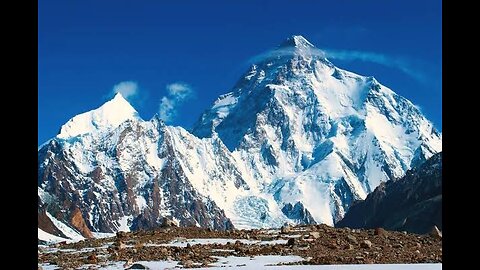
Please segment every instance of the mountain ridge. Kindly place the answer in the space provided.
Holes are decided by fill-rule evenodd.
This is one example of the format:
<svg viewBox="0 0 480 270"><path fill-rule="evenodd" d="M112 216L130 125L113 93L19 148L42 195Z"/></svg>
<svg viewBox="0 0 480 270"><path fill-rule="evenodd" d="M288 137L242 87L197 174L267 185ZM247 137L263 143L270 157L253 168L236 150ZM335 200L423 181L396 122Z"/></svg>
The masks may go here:
<svg viewBox="0 0 480 270"><path fill-rule="evenodd" d="M273 53L250 67L228 94L221 95L201 116L190 132L180 127L166 126L157 115L148 121L141 119L135 109L119 94L97 109L75 116L63 126L59 134L39 149L39 208L54 213L68 224L69 208L75 206L80 209L86 224L93 232L113 232L122 229L142 229L156 227L166 218L175 219L183 226L200 226L218 229L264 227L280 227L284 222L301 223L324 223L332 225L343 217L353 201L364 198L382 182L402 176L407 170L441 150L441 135L411 102L395 93L372 77L366 77L338 68L318 53L313 45L301 36L293 36L285 42L294 48L287 54L281 44L277 49L282 53ZM113 103L128 109L114 117L103 107Z"/></svg>
<svg viewBox="0 0 480 270"><path fill-rule="evenodd" d="M400 179L383 183L376 188L373 192L369 194L365 200L357 203L350 208L348 212L342 220L335 225L339 227L362 228L366 229L380 227L390 230L405 231L421 234L430 233L434 225L442 230L442 153L440 152L431 157L423 163L407 172L405 176Z"/></svg>

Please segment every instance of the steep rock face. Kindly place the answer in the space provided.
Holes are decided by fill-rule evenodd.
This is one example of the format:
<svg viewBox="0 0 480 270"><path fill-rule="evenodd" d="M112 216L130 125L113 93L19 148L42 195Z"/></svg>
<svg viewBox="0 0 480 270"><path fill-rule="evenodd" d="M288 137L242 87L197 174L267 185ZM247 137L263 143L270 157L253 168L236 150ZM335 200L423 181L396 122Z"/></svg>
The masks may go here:
<svg viewBox="0 0 480 270"><path fill-rule="evenodd" d="M378 185L393 177L401 177L412 166L441 150L441 135L411 102L395 93L372 77L361 76L338 68L325 58L321 52L301 36L293 36L280 45L277 49L263 56L237 83L230 93L220 96L209 110L202 115L193 129L193 134L206 138L219 136L242 167L245 179L268 197L273 196L277 204L301 202L310 212L316 221L332 225L341 218L354 200L362 199Z"/></svg>
<svg viewBox="0 0 480 270"><path fill-rule="evenodd" d="M302 203L298 202L293 205L290 203L285 204L283 208L282 207L282 212L289 218L293 220L298 224L316 224L315 220L313 218L307 209L305 209Z"/></svg>
<svg viewBox="0 0 480 270"><path fill-rule="evenodd" d="M71 214L70 220L69 223L70 224L83 236L87 238L93 238L93 234L87 226L82 215L82 213L79 208L75 208Z"/></svg>
<svg viewBox="0 0 480 270"><path fill-rule="evenodd" d="M429 233L433 226L442 227L442 153L437 153L418 167L408 171L403 178L393 181L389 181L378 186L375 191L368 195L366 199L353 205L342 220L335 225L339 227L368 228L382 227L391 230L407 231L417 233Z"/></svg>

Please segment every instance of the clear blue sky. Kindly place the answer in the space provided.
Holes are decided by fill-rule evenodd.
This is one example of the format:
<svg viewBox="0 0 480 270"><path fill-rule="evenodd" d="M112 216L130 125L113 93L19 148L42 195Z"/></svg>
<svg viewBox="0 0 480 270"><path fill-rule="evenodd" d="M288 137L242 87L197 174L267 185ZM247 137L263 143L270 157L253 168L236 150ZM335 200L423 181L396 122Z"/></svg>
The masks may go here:
<svg viewBox="0 0 480 270"><path fill-rule="evenodd" d="M143 119L150 119L159 109L160 99L168 93L167 85L178 82L187 83L196 95L178 107L177 116L171 119L171 124L189 128L220 94L228 92L248 66L250 59L273 48L290 36L296 34L302 35L319 48L334 51L347 57L343 59L330 59L339 67L364 75L373 75L382 83L417 104L438 129L442 130L442 87L441 0L365 1L309 1L305 0L285 1L274 0L212 1L63 1L43 0L38 3L38 144L56 135L62 124L75 115L98 107L111 97L113 86L123 81L137 82L137 95L129 98Z"/></svg>

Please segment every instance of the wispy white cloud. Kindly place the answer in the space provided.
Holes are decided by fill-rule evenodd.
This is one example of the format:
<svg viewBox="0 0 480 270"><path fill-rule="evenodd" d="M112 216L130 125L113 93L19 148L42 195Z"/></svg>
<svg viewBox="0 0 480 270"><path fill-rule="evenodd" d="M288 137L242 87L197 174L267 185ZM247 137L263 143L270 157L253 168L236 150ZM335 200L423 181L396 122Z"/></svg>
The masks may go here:
<svg viewBox="0 0 480 270"><path fill-rule="evenodd" d="M332 59L336 59L348 61L359 61L370 62L382 65L393 68L396 68L415 79L421 82L426 82L426 75L418 67L418 61L414 61L410 59L403 57L396 57L372 52L368 52L351 50L330 50L328 49L323 51L327 58Z"/></svg>
<svg viewBox="0 0 480 270"><path fill-rule="evenodd" d="M160 118L164 120L165 122L169 122L173 120L177 115L177 111L178 107L186 101L194 96L194 92L192 87L185 83L179 82L168 84L166 87L168 94L161 98L159 110L159 114Z"/></svg>
<svg viewBox="0 0 480 270"><path fill-rule="evenodd" d="M132 81L123 81L113 86L112 94L120 93L124 98L129 99L134 97L137 96L138 92L138 85L136 82Z"/></svg>
<svg viewBox="0 0 480 270"><path fill-rule="evenodd" d="M302 52L314 56L324 57L331 60L336 59L346 61L357 61L370 62L397 69L420 82L424 83L428 81L427 76L423 71L426 64L419 61L415 61L406 57L392 56L378 53L352 50L339 50L327 49L309 48L308 51ZM264 60L278 57L289 56L298 53L294 48L277 48L279 49L272 50L256 56L249 60L250 63L256 63Z"/></svg>

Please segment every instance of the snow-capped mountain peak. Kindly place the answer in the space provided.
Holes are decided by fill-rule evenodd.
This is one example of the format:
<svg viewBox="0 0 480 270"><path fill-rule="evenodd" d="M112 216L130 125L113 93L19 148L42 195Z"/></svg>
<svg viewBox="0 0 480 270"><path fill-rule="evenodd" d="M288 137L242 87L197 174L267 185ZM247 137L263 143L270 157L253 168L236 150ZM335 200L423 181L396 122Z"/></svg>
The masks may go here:
<svg viewBox="0 0 480 270"><path fill-rule="evenodd" d="M72 118L65 124L61 128L57 137L63 139L69 138L84 134L90 133L97 130L104 129L112 129L117 127L122 123L130 119L139 119L138 113L124 97L118 92L114 97L114 98L108 101L98 108L78 115Z"/></svg>
<svg viewBox="0 0 480 270"><path fill-rule="evenodd" d="M292 36L288 38L283 42L281 43L280 47L286 47L305 48L315 48L315 46L302 36L300 35L292 35Z"/></svg>
<svg viewBox="0 0 480 270"><path fill-rule="evenodd" d="M323 53L301 36L292 36L252 66L229 93L223 95L204 113L192 130L195 135L208 138L216 135L246 167L246 178L252 178L273 194L279 206L301 202L317 222L332 224L342 216L354 200L363 198L379 184L390 179L400 177L411 167L441 150L441 135L411 102L395 93L372 77L363 76L338 68L325 58Z"/></svg>

